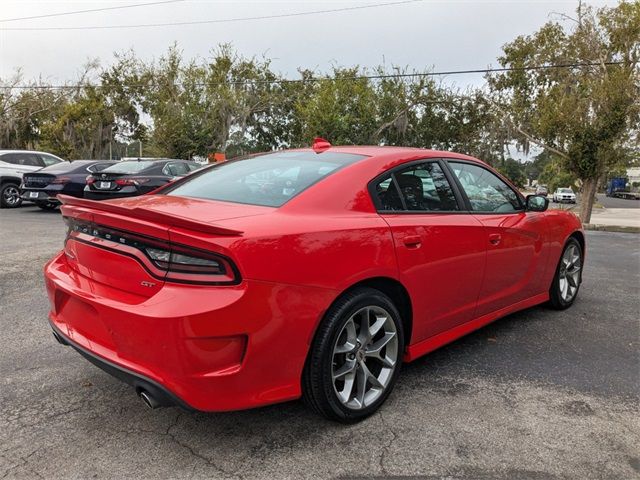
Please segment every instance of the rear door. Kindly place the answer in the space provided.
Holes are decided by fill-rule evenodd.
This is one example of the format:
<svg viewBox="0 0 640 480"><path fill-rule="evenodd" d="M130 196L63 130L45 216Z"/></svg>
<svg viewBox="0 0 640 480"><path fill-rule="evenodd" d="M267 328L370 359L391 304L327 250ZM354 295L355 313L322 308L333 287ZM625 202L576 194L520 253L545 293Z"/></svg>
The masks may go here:
<svg viewBox="0 0 640 480"><path fill-rule="evenodd" d="M414 321L412 342L417 342L472 319L483 278L486 256L486 235L480 221L464 210L464 204L461 197L452 187L453 180L440 160L425 160L403 165L373 181L370 188L379 212L391 228L402 282L408 289L413 303Z"/></svg>
<svg viewBox="0 0 640 480"><path fill-rule="evenodd" d="M448 164L457 182L468 208L485 229L488 249L486 271L478 302L476 317L491 313L514 304L540 293L545 288L541 283L546 263L545 226L545 215L541 212L526 212L521 196L507 183L489 169L477 163L460 160L448 160Z"/></svg>

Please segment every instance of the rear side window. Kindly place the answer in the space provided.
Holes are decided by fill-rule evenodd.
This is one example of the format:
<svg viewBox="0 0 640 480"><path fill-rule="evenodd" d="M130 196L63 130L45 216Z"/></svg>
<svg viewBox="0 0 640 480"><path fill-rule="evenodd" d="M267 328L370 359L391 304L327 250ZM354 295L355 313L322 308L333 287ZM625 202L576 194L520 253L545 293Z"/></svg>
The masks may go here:
<svg viewBox="0 0 640 480"><path fill-rule="evenodd" d="M516 192L497 176L489 170L477 165L466 163L449 162L450 166L460 183L470 202L472 211L485 212L506 213L519 211L523 209L522 202Z"/></svg>
<svg viewBox="0 0 640 480"><path fill-rule="evenodd" d="M94 173L96 172L100 172L113 165L112 163L97 163L87 167L87 171Z"/></svg>
<svg viewBox="0 0 640 480"><path fill-rule="evenodd" d="M58 158L48 154L40 154L40 157L46 166L48 166L56 164L61 162L61 159Z"/></svg>
<svg viewBox="0 0 640 480"><path fill-rule="evenodd" d="M167 195L182 196L277 207L283 204L313 184L343 167L366 157L362 155L328 152L320 154L307 151L287 151L253 157L249 159L225 162L217 165L168 190Z"/></svg>
<svg viewBox="0 0 640 480"><path fill-rule="evenodd" d="M190 170L187 164L182 162L171 162L167 163L163 169L163 174L170 176L183 176L190 172Z"/></svg>
<svg viewBox="0 0 640 480"><path fill-rule="evenodd" d="M394 172L377 183L375 187L379 208L384 211L458 211L459 207L452 189L442 169L438 163L432 161L410 166Z"/></svg>

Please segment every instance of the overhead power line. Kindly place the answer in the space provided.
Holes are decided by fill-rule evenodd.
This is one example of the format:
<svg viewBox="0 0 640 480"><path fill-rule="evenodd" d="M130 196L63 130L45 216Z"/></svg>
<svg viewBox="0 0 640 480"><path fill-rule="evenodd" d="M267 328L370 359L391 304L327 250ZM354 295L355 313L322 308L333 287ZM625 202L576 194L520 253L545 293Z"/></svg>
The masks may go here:
<svg viewBox="0 0 640 480"><path fill-rule="evenodd" d="M0 19L0 23L27 20L46 18L73 15L96 12L134 8L140 7L182 2L186 0L165 0L161 1L126 5L91 9L73 11L40 15L5 19Z"/></svg>
<svg viewBox="0 0 640 480"><path fill-rule="evenodd" d="M331 81L371 80L397 78L422 78L439 76L488 73L496 73L514 71L528 71L552 69L575 68L621 65L622 61L606 62L557 64L520 67L507 67L427 72L363 75L359 75L347 77L316 77L304 79L244 80L240 81L220 82L189 82L189 85L198 86L242 85L277 84ZM0 86L3 89L67 89L90 88L101 88L105 85L95 84L68 84L66 85L34 85ZM150 83L128 84L132 87L148 87L161 85L160 83L148 82ZM182 86L183 82L174 82L173 86Z"/></svg>
<svg viewBox="0 0 640 480"><path fill-rule="evenodd" d="M315 15L320 14L344 12L367 9L423 2L425 0L402 0L391 2L381 3L348 7L279 14L221 19L175 22L138 24L120 25L104 25L61 27L0 27L1 31L53 31L76 30L90 30L123 29L161 27L214 24L264 20Z"/></svg>

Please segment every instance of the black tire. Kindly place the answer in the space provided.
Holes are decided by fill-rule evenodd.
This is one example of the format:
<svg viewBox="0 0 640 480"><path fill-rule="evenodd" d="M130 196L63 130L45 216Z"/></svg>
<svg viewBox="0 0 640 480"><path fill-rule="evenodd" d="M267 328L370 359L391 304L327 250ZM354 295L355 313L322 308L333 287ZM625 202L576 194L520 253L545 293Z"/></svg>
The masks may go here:
<svg viewBox="0 0 640 480"><path fill-rule="evenodd" d="M583 257L583 253L581 245L574 237L570 237L566 243L559 260L556 270L549 292L550 297L549 306L557 310L563 310L569 308L574 302L577 297L582 280ZM561 271L563 266L562 263L563 258L568 249L572 248L575 247L579 253L580 261L579 279L577 282L576 290L572 297L567 300L563 297L560 284Z"/></svg>
<svg viewBox="0 0 640 480"><path fill-rule="evenodd" d="M46 211L52 211L56 209L58 205L54 203L46 202L37 202L36 205L39 208Z"/></svg>
<svg viewBox="0 0 640 480"><path fill-rule="evenodd" d="M7 182L0 185L0 208L17 208L22 204L22 200L19 195L20 195L19 188L19 184L12 182Z"/></svg>
<svg viewBox="0 0 640 480"><path fill-rule="evenodd" d="M313 340L302 377L303 400L313 410L331 420L346 423L352 423L362 420L375 412L384 402L392 391L400 371L404 349L404 332L400 314L390 298L377 289L360 287L339 298L327 312L319 327ZM395 366L385 388L371 404L359 409L349 408L340 401L334 387L332 375L334 347L348 320L361 309L369 306L382 308L387 312L395 327L398 341Z"/></svg>

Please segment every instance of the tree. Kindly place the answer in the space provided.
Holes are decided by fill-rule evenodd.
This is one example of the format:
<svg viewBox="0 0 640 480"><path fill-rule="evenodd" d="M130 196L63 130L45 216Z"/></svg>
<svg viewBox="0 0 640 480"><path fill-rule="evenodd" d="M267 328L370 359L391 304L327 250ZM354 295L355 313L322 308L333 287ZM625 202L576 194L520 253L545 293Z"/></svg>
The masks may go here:
<svg viewBox="0 0 640 480"><path fill-rule="evenodd" d="M583 222L588 223L590 219L597 183L611 165L629 162L630 143L636 143L640 110L638 99L640 91L638 63L640 59L640 2L623 2L615 7L596 10L579 5L576 19L565 18L571 25L567 29L557 22L549 22L533 35L519 37L503 47L504 54L499 58L500 65L514 70L488 76L495 108L512 125L515 139L526 149L532 142L555 154L561 161L563 169L575 175L583 182L583 193L580 215ZM569 68L547 68L527 69L543 65L569 65L576 65Z"/></svg>
<svg viewBox="0 0 640 480"><path fill-rule="evenodd" d="M506 158L502 164L497 167L500 172L506 177L515 185L520 188L524 186L526 179L525 171L525 167L523 164L512 158Z"/></svg>
<svg viewBox="0 0 640 480"><path fill-rule="evenodd" d="M307 95L298 97L294 107L296 115L301 123L301 134L303 139L307 139L307 144L314 136L321 136L336 144L369 144L377 128L376 95L370 80L363 78L353 79L362 74L358 67L345 69L335 68L330 79L316 79L307 90Z"/></svg>
<svg viewBox="0 0 640 480"><path fill-rule="evenodd" d="M548 186L549 192L553 192L559 188L575 188L578 180L575 174L574 174L562 169L562 165L561 162L551 162L546 164L541 173L540 172L539 183Z"/></svg>

